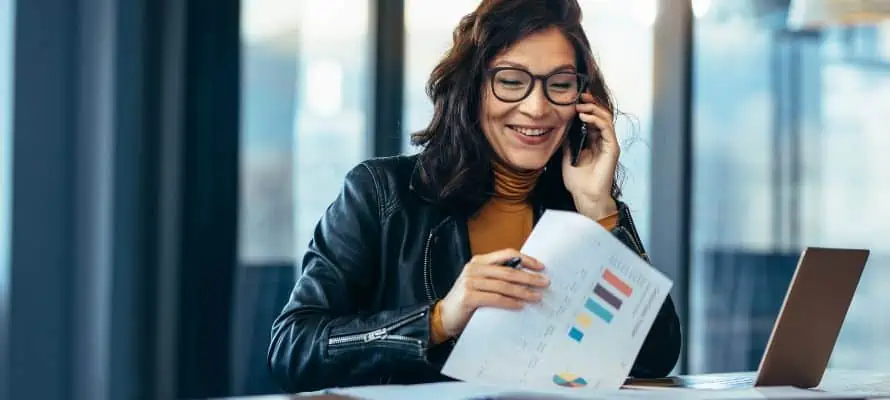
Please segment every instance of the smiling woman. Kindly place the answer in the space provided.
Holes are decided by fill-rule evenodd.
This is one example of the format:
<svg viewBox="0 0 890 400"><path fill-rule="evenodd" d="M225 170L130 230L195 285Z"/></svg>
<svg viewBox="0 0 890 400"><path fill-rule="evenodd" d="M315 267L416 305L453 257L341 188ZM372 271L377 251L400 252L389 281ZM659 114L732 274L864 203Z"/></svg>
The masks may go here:
<svg viewBox="0 0 890 400"><path fill-rule="evenodd" d="M520 248L545 208L574 211L598 222L644 259L646 254L615 179L620 149L613 124L614 106L582 26L580 6L576 0L486 0L459 21L451 48L431 73L427 88L435 112L426 127L412 136L420 154L367 160L350 170L338 196L319 221L302 263L303 272L281 314L273 322L269 369L287 391L295 391L386 382L396 384L448 380L439 370L473 313L480 307L515 309L541 299L541 290L549 284L545 265L515 249ZM679 322L670 297L661 308L630 373L638 377L656 377L668 374L678 359L680 346ZM505 268L501 265L517 257L524 268Z"/></svg>
<svg viewBox="0 0 890 400"><path fill-rule="evenodd" d="M595 0L579 0L579 5L584 13L582 23L593 50L617 108L616 129L621 146L620 158L621 162L620 178L622 197L633 211L639 233L643 243L649 243L650 208L650 161L654 137L651 131L651 121L653 93L653 23L659 13L656 0L637 0L628 5L623 2ZM413 154L422 149L411 145L410 136L427 126L435 110L424 88L430 73L450 47L455 22L478 6L480 0L455 0L444 2L431 2L427 0L405 0L405 64L404 105L402 122L403 154Z"/></svg>
<svg viewBox="0 0 890 400"><path fill-rule="evenodd" d="M434 115L428 127L412 135L412 144L425 148L418 157L424 177L440 198L461 206L471 207L485 202L490 193L484 189L485 181L477 179L492 168L485 160L494 158L514 170L543 170L548 163L554 163L551 172L542 177L542 183L547 183L553 175L559 182L562 157L554 157L569 134L579 135L584 124L576 116L583 105L574 105L584 90L593 95L586 101L598 103L601 117L594 131L598 132L605 126L607 133L613 133L612 124L613 104L597 63L592 56L589 41L580 24L580 6L574 3L578 26L572 26L572 21L556 22L551 26L533 20L529 23L538 25L516 29L512 22L492 19L492 33L478 44L456 42L451 52L433 71L427 90L434 102ZM521 2L503 5L498 2L484 2L476 12L484 12L486 7L501 13L522 12L529 6ZM462 33L469 40L476 23L469 14L454 31L459 38ZM450 87L464 85L471 101L447 97ZM554 99L552 94L568 83L563 98ZM610 182L609 197L618 196L618 187ZM479 127L473 119L477 107L481 107ZM483 71L471 77L460 69Z"/></svg>
<svg viewBox="0 0 890 400"><path fill-rule="evenodd" d="M487 74L491 83L489 88L483 91L482 113L484 117L482 124L486 139L502 161L521 170L537 170L543 168L559 146L576 114L575 103L579 98L586 76L575 72L575 52L572 45L558 29L551 29L531 35L494 60ZM540 91L537 84L540 80Z"/></svg>

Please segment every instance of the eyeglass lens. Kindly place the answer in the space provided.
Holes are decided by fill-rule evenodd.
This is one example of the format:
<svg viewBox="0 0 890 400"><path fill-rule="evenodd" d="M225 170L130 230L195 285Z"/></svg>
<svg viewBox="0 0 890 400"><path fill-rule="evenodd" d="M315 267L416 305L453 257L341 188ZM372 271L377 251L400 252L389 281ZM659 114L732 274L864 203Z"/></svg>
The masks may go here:
<svg viewBox="0 0 890 400"><path fill-rule="evenodd" d="M535 79L529 72L518 69L504 69L496 72L493 78L493 89L495 96L504 101L520 101L530 94ZM549 76L544 82L545 95L556 104L565 105L574 103L579 96L581 88L581 80L578 74L571 72L561 72Z"/></svg>

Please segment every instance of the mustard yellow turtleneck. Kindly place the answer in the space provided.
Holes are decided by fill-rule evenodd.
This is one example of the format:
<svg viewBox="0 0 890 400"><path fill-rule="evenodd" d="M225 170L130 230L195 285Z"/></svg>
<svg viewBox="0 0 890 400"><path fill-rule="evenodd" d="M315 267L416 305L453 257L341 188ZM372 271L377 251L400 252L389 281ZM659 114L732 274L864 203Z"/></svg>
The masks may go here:
<svg viewBox="0 0 890 400"><path fill-rule="evenodd" d="M534 188L542 171L519 172L508 168L500 163L493 163L494 183L494 194L468 222L468 228L471 252L474 255L488 253L507 248L519 249L532 231L534 220L534 214L532 206L528 200L529 195Z"/></svg>
<svg viewBox="0 0 890 400"><path fill-rule="evenodd" d="M493 165L494 183L494 194L468 222L469 241L472 255L484 254L508 248L520 249L532 231L534 222L534 211L528 198L535 186L542 171L518 172L496 161ZM432 310L431 321L431 340L433 344L438 344L448 339L442 326L439 303ZM617 212L598 221L608 230L613 229L617 222Z"/></svg>

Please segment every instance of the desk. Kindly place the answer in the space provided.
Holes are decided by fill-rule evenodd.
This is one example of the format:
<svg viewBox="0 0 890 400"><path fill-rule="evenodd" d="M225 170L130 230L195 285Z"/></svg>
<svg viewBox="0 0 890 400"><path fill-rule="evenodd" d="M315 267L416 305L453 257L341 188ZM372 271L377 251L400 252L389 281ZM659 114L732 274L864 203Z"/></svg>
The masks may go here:
<svg viewBox="0 0 890 400"><path fill-rule="evenodd" d="M849 394L856 394L868 399L890 399L890 372L884 373L861 371L835 370L827 370L818 390L844 395ZM752 380L754 376L753 372L738 373L707 374L697 375L685 375L661 379L628 381L629 384L640 386L676 386L700 389L704 391L724 389L739 387ZM305 394L237 397L227 398L229 400L357 400L357 398L334 394L314 393Z"/></svg>
<svg viewBox="0 0 890 400"><path fill-rule="evenodd" d="M836 370L828 369L823 377L822 381L816 390L835 393L857 393L884 398L890 398L890 373L846 370ZM643 386L673 386L693 388L705 390L724 389L749 385L754 380L755 372L743 372L741 373L723 373L679 376L661 379L631 381L627 383Z"/></svg>

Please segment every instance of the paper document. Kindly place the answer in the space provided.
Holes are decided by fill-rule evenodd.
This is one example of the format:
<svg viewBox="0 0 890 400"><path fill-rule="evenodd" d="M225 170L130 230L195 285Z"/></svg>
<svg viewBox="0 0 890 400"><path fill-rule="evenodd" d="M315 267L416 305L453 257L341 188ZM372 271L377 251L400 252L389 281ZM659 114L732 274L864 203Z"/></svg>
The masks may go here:
<svg viewBox="0 0 890 400"><path fill-rule="evenodd" d="M858 397L787 387L779 387L713 390L701 390L677 388L646 390L636 390L624 389L617 391L598 390L581 393L558 393L551 390L529 390L525 391L509 388L458 382L443 382L426 384L365 386L345 388L328 389L322 393L344 396L349 399L358 400L416 400L421 399L454 400L571 400L629 399L669 400L760 399L854 399Z"/></svg>
<svg viewBox="0 0 890 400"><path fill-rule="evenodd" d="M672 286L672 281L646 262L595 221L576 213L547 210L520 251L541 261L546 268L542 273L550 278L552 284L544 291L542 301L517 311L483 308L475 312L445 364L442 373L453 378L477 384L506 385L510 387L592 393L619 389L624 382L657 314Z"/></svg>
<svg viewBox="0 0 890 400"><path fill-rule="evenodd" d="M397 385L367 386L325 390L327 393L347 396L352 399L369 400L414 400L425 399L448 400L467 400L518 399L578 400L582 398L562 396L558 394L545 392L519 391L508 388L462 382L442 382L436 383L409 385ZM595 397L584 397L583 400L599 400ZM610 391L609 395L615 393ZM604 399L609 397L599 397Z"/></svg>
<svg viewBox="0 0 890 400"><path fill-rule="evenodd" d="M560 392L556 390L518 390L513 388L463 382L441 382L424 384L367 386L331 389L325 390L325 393L346 396L351 399L362 400L412 400L425 399L448 400L494 400L498 399L511 400L598 400L621 398L644 399L688 399L723 398L720 392L692 391L680 389L673 391L626 390L614 391L596 390L583 393L566 392ZM746 391L748 397L737 397L731 396L726 398L762 398L757 395L751 396L751 391Z"/></svg>

